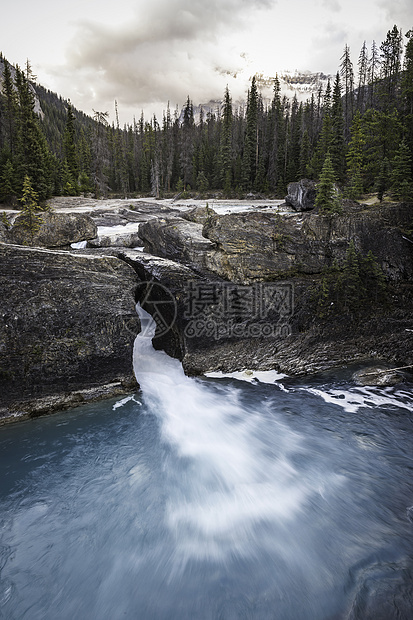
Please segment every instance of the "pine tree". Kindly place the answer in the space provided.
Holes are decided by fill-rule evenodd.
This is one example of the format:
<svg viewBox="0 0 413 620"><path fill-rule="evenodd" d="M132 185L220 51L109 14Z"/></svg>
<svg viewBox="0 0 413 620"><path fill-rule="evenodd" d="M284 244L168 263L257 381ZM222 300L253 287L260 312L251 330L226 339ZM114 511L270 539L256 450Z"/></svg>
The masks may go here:
<svg viewBox="0 0 413 620"><path fill-rule="evenodd" d="M193 157L195 145L195 126L193 108L193 104L188 95L185 107L184 106L183 120L180 135L180 151L179 156L180 170L185 188L189 185L194 184L193 175Z"/></svg>
<svg viewBox="0 0 413 620"><path fill-rule="evenodd" d="M368 70L369 98L369 103L370 107L373 107L375 99L376 89L377 83L379 78L381 61L380 58L380 54L379 50L375 41L373 39L372 45L371 52L369 60Z"/></svg>
<svg viewBox="0 0 413 620"><path fill-rule="evenodd" d="M305 177L307 173L307 163L310 158L310 141L308 131L309 130L305 129L302 139L300 147L300 176Z"/></svg>
<svg viewBox="0 0 413 620"><path fill-rule="evenodd" d="M345 162L344 130L343 113L340 79L339 73L337 72L333 90L333 94L331 112L331 138L329 148L333 166L338 180L341 182L344 180Z"/></svg>
<svg viewBox="0 0 413 620"><path fill-rule="evenodd" d="M16 138L16 126L18 110L17 98L15 89L13 83L10 66L7 60L5 60L2 81L2 94L4 98L4 108L5 128L4 143L7 147L8 153L12 159L14 155Z"/></svg>
<svg viewBox="0 0 413 620"><path fill-rule="evenodd" d="M122 192L123 196L127 195L129 191L129 177L127 167L124 144L122 138L122 134L120 127L117 102L115 99L115 111L116 127L114 130L114 164L117 188Z"/></svg>
<svg viewBox="0 0 413 620"><path fill-rule="evenodd" d="M34 190L39 196L40 201L46 199L51 193L51 183L50 154L45 137L41 130L38 118L34 110L34 95L30 84L21 70L16 66L16 83L19 106L15 164L16 172L22 184L26 175L29 176Z"/></svg>
<svg viewBox="0 0 413 620"><path fill-rule="evenodd" d="M375 187L377 194L378 199L382 202L385 192L388 188L389 184L389 162L387 158L384 158L381 163L379 175L377 179Z"/></svg>
<svg viewBox="0 0 413 620"><path fill-rule="evenodd" d="M401 31L395 25L391 31L388 31L386 39L380 46L381 54L381 76L382 80L381 87L381 93L384 106L387 107L393 106L393 102L398 84L401 67L402 41Z"/></svg>
<svg viewBox="0 0 413 620"><path fill-rule="evenodd" d="M360 309L363 296L364 298L365 291L363 287L360 273L359 260L355 247L354 241L351 241L348 248L344 265L343 272L344 302L345 307L351 312L355 312Z"/></svg>
<svg viewBox="0 0 413 620"><path fill-rule="evenodd" d="M106 138L106 132L108 125L107 119L110 113L106 112L101 112L93 110L94 114L95 128L93 139L94 143L93 180L94 189L96 197L106 196L107 192L107 177L106 172L108 160L108 150Z"/></svg>
<svg viewBox="0 0 413 620"><path fill-rule="evenodd" d="M362 122L360 112L357 111L354 117L351 128L351 136L346 157L347 161L347 175L349 180L346 194L349 198L354 199L360 198L363 192L363 186L362 177L364 148L365 140L362 126Z"/></svg>
<svg viewBox="0 0 413 620"><path fill-rule="evenodd" d="M300 154L301 132L303 110L302 105L299 105L295 94L291 104L291 113L289 119L289 124L287 129L288 135L286 158L286 182L288 183L297 180L300 173Z"/></svg>
<svg viewBox="0 0 413 620"><path fill-rule="evenodd" d="M75 141L75 128L74 124L75 120L70 101L68 101L66 125L63 136L63 150L69 171L72 178L70 184L72 187L75 195L78 193L77 188L77 182L79 171L77 149Z"/></svg>
<svg viewBox="0 0 413 620"><path fill-rule="evenodd" d="M18 226L23 229L30 239L31 244L33 244L34 237L40 228L42 217L40 211L42 210L38 202L39 198L37 192L33 189L30 178L26 174L23 184L23 192L20 201L22 205L22 211L18 221Z"/></svg>
<svg viewBox="0 0 413 620"><path fill-rule="evenodd" d="M408 40L405 48L404 65L404 70L401 83L401 93L403 104L403 108L404 125L406 134L406 138L411 145L413 142L413 28L405 34Z"/></svg>
<svg viewBox="0 0 413 620"><path fill-rule="evenodd" d="M268 125L268 144L267 148L268 154L268 172L267 174L268 184L270 188L277 191L280 195L284 195L285 191L284 165L285 157L284 151L285 147L285 135L286 131L284 113L284 107L280 96L281 86L277 75L274 81L274 94L269 112Z"/></svg>
<svg viewBox="0 0 413 620"><path fill-rule="evenodd" d="M331 112L330 109L325 113L323 120L322 127L315 151L307 167L307 171L309 178L313 177L317 179L320 177L321 171L327 155L330 149L332 138L332 123Z"/></svg>
<svg viewBox="0 0 413 620"><path fill-rule="evenodd" d="M224 188L224 194L228 196L231 192L232 184L232 125L233 121L232 100L227 86L225 91L223 108L222 111L222 126L220 140L220 171L221 182Z"/></svg>
<svg viewBox="0 0 413 620"><path fill-rule="evenodd" d="M319 183L317 184L316 193L315 207L318 208L320 213L327 213L332 214L341 212L341 208L335 186L335 175L330 154L327 153L322 170Z"/></svg>
<svg viewBox="0 0 413 620"><path fill-rule="evenodd" d="M248 189L254 186L255 179L257 172L259 151L258 134L258 105L259 99L255 76L252 77L251 88L248 93L247 109L246 116L246 129L242 164L243 166L243 181L244 189Z"/></svg>
<svg viewBox="0 0 413 620"><path fill-rule="evenodd" d="M412 162L412 158L410 150L405 140L403 139L393 160L393 168L391 174L391 192L394 199L405 201L412 201L413 199Z"/></svg>
<svg viewBox="0 0 413 620"><path fill-rule="evenodd" d="M7 204L14 205L15 199L17 192L15 181L15 172L11 161L9 158L6 162L3 168L2 173L0 177L0 200Z"/></svg>
<svg viewBox="0 0 413 620"><path fill-rule="evenodd" d="M358 61L358 77L357 100L357 109L362 113L364 112L366 105L367 95L366 88L368 81L368 76L369 60L367 47L365 40L361 49Z"/></svg>
<svg viewBox="0 0 413 620"><path fill-rule="evenodd" d="M354 73L353 66L350 55L350 49L348 45L346 45L341 59L340 72L344 82L344 117L345 121L344 126L345 135L347 138L349 134L349 130L353 114L354 92Z"/></svg>

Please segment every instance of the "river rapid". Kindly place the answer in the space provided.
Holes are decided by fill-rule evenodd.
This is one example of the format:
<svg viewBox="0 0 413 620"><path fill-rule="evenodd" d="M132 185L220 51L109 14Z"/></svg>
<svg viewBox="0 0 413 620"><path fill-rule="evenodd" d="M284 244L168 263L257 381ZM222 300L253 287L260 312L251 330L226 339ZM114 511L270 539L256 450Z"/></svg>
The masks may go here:
<svg viewBox="0 0 413 620"><path fill-rule="evenodd" d="M411 618L413 606L413 385L408 383L391 388L360 388L352 384L350 368L305 380L278 376L269 383L223 378L187 378L179 362L152 348L153 321L139 309L143 329L135 343L135 372L142 389L136 395L89 405L67 412L0 428L0 618L8 620L231 620L235 619L318 620L358 619L385 620Z"/></svg>

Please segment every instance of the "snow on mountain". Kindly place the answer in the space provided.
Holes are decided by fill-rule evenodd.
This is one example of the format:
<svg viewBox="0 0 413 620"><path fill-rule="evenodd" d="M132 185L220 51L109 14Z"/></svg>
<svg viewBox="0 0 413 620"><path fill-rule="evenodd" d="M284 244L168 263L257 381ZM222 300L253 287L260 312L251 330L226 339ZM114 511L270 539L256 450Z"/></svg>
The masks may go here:
<svg viewBox="0 0 413 620"><path fill-rule="evenodd" d="M281 90L281 97L285 96L291 100L295 94L298 101L303 102L311 98L312 94L316 99L320 89L324 93L329 78L333 84L333 76L318 72L302 71L304 72L285 70L277 74ZM262 96L265 105L269 105L273 97L274 82L275 78L261 74L256 74L255 76L258 89ZM209 112L219 116L223 102L222 100L211 100L209 102L193 106L194 118L196 124L200 123L201 110L205 121ZM233 110L242 112L246 107L246 98L233 101ZM180 122L183 122L183 109L180 116Z"/></svg>

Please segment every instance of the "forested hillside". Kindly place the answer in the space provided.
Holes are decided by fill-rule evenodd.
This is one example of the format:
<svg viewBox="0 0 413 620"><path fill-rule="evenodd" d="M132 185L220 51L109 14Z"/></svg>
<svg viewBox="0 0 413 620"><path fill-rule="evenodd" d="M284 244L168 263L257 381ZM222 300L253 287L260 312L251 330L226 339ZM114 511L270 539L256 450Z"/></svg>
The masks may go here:
<svg viewBox="0 0 413 620"><path fill-rule="evenodd" d="M345 47L335 79L304 103L281 96L279 80L275 78L271 105L264 105L255 76L251 82L246 106L235 110L227 88L215 113L209 111L195 124L192 100L189 95L182 113L168 108L161 119L141 117L120 128L115 101L115 123L108 124L108 111L95 111L93 119L75 110L71 104L37 84L28 63L24 70L12 66L0 55L1 94L0 99L0 201L17 205L23 194L23 186L41 201L52 195L75 195L88 191L102 197L108 193L161 195L170 192L195 191L201 194L218 190L229 197L252 191L283 197L289 182L305 177L320 181L320 189L336 182L344 197L356 199L366 192L377 192L380 200L387 191L395 200L412 200L413 110L413 29L404 36L395 25L381 44L362 45L356 69L351 61L349 47ZM35 112L35 96L31 83L40 101L43 116Z"/></svg>

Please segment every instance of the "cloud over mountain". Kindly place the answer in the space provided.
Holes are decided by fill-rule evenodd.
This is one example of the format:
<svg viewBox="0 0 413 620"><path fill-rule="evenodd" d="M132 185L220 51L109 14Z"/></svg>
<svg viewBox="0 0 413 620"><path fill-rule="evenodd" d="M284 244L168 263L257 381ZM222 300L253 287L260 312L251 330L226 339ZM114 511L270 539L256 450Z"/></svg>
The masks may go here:
<svg viewBox="0 0 413 620"><path fill-rule="evenodd" d="M135 9L130 20L121 27L114 28L91 21L79 22L77 32L68 49L66 66L59 69L61 79L75 74L77 90L90 97L111 102L116 98L121 106L131 106L138 102L183 103L188 94L197 101L216 96L222 96L226 83L232 83L235 76L246 64L241 50L231 45L229 34L243 29L247 38L249 18L258 10L268 9L276 3L272 0L162 0L153 0L144 11Z"/></svg>

